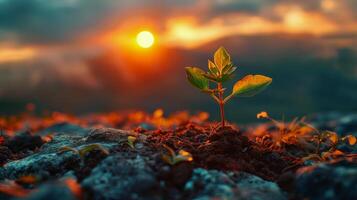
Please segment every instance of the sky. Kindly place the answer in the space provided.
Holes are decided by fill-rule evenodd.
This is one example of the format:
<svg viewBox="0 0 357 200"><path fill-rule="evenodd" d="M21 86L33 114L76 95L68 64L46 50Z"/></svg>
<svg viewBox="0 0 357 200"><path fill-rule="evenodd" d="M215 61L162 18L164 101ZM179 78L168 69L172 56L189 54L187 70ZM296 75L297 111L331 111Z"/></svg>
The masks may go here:
<svg viewBox="0 0 357 200"><path fill-rule="evenodd" d="M248 73L264 73L273 77L274 82L271 89L251 100L243 99L231 104L231 108L249 116L260 109L271 110L277 114L298 115L331 111L355 111L357 107L354 102L357 98L353 93L357 77L357 1L349 0L178 0L0 0L0 114L13 114L21 111L28 102L35 103L39 109L79 113L106 111L126 109L143 109L149 111L158 107L171 111L186 109L215 111L215 105L210 99L189 86L185 80L184 67L193 65L206 68L207 60L219 46L225 46L232 55L238 67L238 78ZM140 48L135 41L136 34L143 30L149 30L154 34L155 44L149 49ZM235 117L235 111L230 116Z"/></svg>

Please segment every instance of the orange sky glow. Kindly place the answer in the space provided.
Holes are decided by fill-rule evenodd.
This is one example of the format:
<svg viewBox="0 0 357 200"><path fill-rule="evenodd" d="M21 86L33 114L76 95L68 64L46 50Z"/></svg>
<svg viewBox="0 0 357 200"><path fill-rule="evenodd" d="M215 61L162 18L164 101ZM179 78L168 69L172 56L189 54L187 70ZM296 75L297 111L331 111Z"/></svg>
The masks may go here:
<svg viewBox="0 0 357 200"><path fill-rule="evenodd" d="M199 46L224 37L236 35L251 35L274 34L311 34L317 36L323 36L333 34L338 34L342 31L348 33L357 33L357 21L353 19L352 15L347 6L340 1L330 0L324 0L320 1L321 12L305 9L297 5L291 4L277 4L270 8L267 12L272 12L273 18L266 17L264 9L261 15L237 12L224 14L216 16L202 22L199 18L199 15L189 12L185 15L181 14L176 14L158 21L144 16L127 17L125 21L109 19L113 25L100 31L90 34L84 33L81 42L87 45L102 46L124 50L138 53L151 54L155 51L157 53L160 46L171 47L177 47L189 49L199 47ZM20 61L33 58L40 49L26 45L10 46L2 45L0 48L0 63ZM138 33L144 30L149 30L154 34L155 40L155 44L150 49L143 49L138 46L135 38ZM345 19L343 23L337 21L329 15L335 16L339 19ZM206 9L202 1L199 7L203 10Z"/></svg>

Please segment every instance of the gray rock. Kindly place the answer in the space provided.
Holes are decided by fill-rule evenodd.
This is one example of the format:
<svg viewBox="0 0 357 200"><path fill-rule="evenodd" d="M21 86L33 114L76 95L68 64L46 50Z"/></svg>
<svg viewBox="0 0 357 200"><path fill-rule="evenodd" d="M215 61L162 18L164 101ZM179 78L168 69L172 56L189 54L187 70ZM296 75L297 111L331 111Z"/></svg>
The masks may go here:
<svg viewBox="0 0 357 200"><path fill-rule="evenodd" d="M223 199L227 200L234 199L251 199L255 200L262 199L270 199L275 200L286 199L286 198L280 189L276 184L272 182L266 181L260 178L250 174L241 172L234 172L225 173L220 171L214 170L207 170L198 168L194 170L192 177L185 185L185 191L188 197L196 200Z"/></svg>
<svg viewBox="0 0 357 200"><path fill-rule="evenodd" d="M76 149L80 149L91 143L86 143L85 139L81 136L76 136L63 134L55 136L51 142L44 144L39 152L26 157L19 160L13 161L6 164L0 168L0 179L15 179L24 175L37 175L43 178L47 178L53 176L61 175L69 170L79 167L81 161L79 155L71 151L60 153L60 148L64 146L71 147ZM110 150L115 147L118 143L97 143Z"/></svg>
<svg viewBox="0 0 357 200"><path fill-rule="evenodd" d="M299 169L297 173L296 180L296 191L298 195L302 198L306 198L320 200L327 200L350 199L356 199L357 195L357 162L340 161L335 163L327 163L319 164L315 166L304 167Z"/></svg>
<svg viewBox="0 0 357 200"><path fill-rule="evenodd" d="M128 136L130 135L134 135L135 134L131 131L122 130L118 129L108 128L99 128L97 129L92 129L89 134L86 140L88 142L108 141L117 142L122 141L126 141Z"/></svg>
<svg viewBox="0 0 357 200"><path fill-rule="evenodd" d="M44 178L48 176L53 175L64 173L69 169L71 169L79 164L80 160L79 156L71 152L67 152L59 154L59 149L64 146L75 147L84 144L84 141L81 136L61 135L56 135L51 142L46 143L42 146L40 151L24 158L14 161L10 162L6 164L0 168L0 179L15 179L23 175L38 175Z"/></svg>
<svg viewBox="0 0 357 200"><path fill-rule="evenodd" d="M65 133L68 135L77 135L84 136L88 134L90 130L91 129L84 128L80 126L64 122L62 123L55 124L37 133L36 135L40 135L42 136L51 134L52 135L56 135L61 133Z"/></svg>
<svg viewBox="0 0 357 200"><path fill-rule="evenodd" d="M233 172L229 172L230 177L234 180L240 190L241 195L243 200L244 199L258 200L261 199L273 199L275 200L286 199L285 195L282 192L280 188L276 183L264 180L257 176L252 175L244 172L235 173Z"/></svg>
<svg viewBox="0 0 357 200"><path fill-rule="evenodd" d="M79 164L80 160L79 156L71 152L66 152L61 154L53 153L44 154L40 153L37 153L22 159L10 162L6 164L0 168L0 179L16 179L22 176L27 175L36 175L45 178L52 176L58 175L64 173L75 166Z"/></svg>
<svg viewBox="0 0 357 200"><path fill-rule="evenodd" d="M123 154L116 154L108 157L92 170L90 176L83 180L82 185L84 189L88 191L93 199L124 199L128 200L143 199L160 199L158 190L159 186L153 171L146 163L143 157L139 156L135 157L131 157Z"/></svg>
<svg viewBox="0 0 357 200"><path fill-rule="evenodd" d="M49 142L42 145L41 149L41 153L49 153L58 152L60 148L65 146L70 147L74 147L79 146L85 144L85 140L82 136L70 135L64 134L60 134L53 137L52 141Z"/></svg>

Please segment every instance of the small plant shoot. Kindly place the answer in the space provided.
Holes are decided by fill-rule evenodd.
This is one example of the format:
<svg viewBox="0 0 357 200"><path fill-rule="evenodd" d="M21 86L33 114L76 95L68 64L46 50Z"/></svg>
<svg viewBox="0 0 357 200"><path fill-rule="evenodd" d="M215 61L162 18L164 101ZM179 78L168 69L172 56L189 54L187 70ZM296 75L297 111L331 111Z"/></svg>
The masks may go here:
<svg viewBox="0 0 357 200"><path fill-rule="evenodd" d="M237 68L233 64L230 56L224 47L220 47L214 54L213 62L210 60L208 60L208 72L203 71L202 69L195 67L186 67L186 72L188 81L195 87L208 94L216 101L219 106L221 119L221 126L224 127L225 126L225 122L224 105L233 97L251 97L257 94L263 90L272 82L272 78L266 76L260 75L248 75L237 81L234 85L231 92L228 96L224 96L225 89L222 84L232 79L235 72ZM211 89L210 85L211 81L216 87Z"/></svg>
<svg viewBox="0 0 357 200"><path fill-rule="evenodd" d="M192 157L191 153L188 152L184 150L180 150L177 155L174 150L168 146L164 144L163 146L168 152L168 154L163 154L162 156L162 160L168 164L173 166L174 165L181 162L189 162L193 161L193 157Z"/></svg>

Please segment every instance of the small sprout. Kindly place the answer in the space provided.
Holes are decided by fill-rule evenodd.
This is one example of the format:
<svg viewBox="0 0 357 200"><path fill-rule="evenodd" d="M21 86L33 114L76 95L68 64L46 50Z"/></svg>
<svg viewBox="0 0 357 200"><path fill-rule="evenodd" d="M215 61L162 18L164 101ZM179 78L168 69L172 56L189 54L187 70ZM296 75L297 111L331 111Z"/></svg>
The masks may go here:
<svg viewBox="0 0 357 200"><path fill-rule="evenodd" d="M137 138L133 136L128 136L127 139L127 143L132 149L136 149L135 148L134 144Z"/></svg>
<svg viewBox="0 0 357 200"><path fill-rule="evenodd" d="M167 146L168 145L163 145L164 148L166 148L169 154L166 154L162 155L162 157L163 161L171 165L174 165L181 162L186 161L190 162L193 161L193 157L192 156L189 152L182 150L180 150L177 156L173 149Z"/></svg>
<svg viewBox="0 0 357 200"><path fill-rule="evenodd" d="M314 155L318 155L320 158L319 162L320 161L325 161L338 157L345 156L349 156L342 152L341 150L337 149L339 144L341 144L347 140L348 144L352 146L356 144L356 137L352 135L348 135L344 137L340 138L336 132L328 131L323 131L321 132L310 125L309 124L305 124L313 129L317 135L313 135L312 140L316 142L317 145L316 150L316 154ZM329 142L330 143L326 144L328 148L326 151L321 152L321 145L323 142L327 142L328 140ZM306 159L309 159L309 156L307 156Z"/></svg>
<svg viewBox="0 0 357 200"><path fill-rule="evenodd" d="M163 117L164 113L163 109L156 109L153 113L153 118L159 118Z"/></svg>
<svg viewBox="0 0 357 200"><path fill-rule="evenodd" d="M280 121L276 120L269 116L269 114L265 111L263 111L257 114L257 119L267 119L271 121L279 130L281 137L283 137L284 133L289 132L293 132L295 129L300 128L298 125L303 122L304 118L301 119L295 118L293 121L286 125L284 122L285 121Z"/></svg>
<svg viewBox="0 0 357 200"><path fill-rule="evenodd" d="M333 144L337 144L339 140L339 138L337 134L337 133L329 131L326 131L327 136L328 138L332 143Z"/></svg>
<svg viewBox="0 0 357 200"><path fill-rule="evenodd" d="M99 150L105 154L105 155L109 155L109 151L101 145L99 144L90 144L83 147L83 148L79 150L79 154L83 159L85 155L90 152L94 150Z"/></svg>
<svg viewBox="0 0 357 200"><path fill-rule="evenodd" d="M336 149L337 145L341 144L343 142L347 141L347 142L350 146L354 146L356 143L356 137L352 135L347 135L341 138L339 137L337 133L330 131L325 131L323 134L323 136L327 137L331 142L331 148Z"/></svg>
<svg viewBox="0 0 357 200"><path fill-rule="evenodd" d="M230 95L224 97L224 93L227 88L223 88L223 83L233 78L234 72L236 71L237 67L234 66L228 53L222 46L214 54L214 62L208 59L208 73L196 67L186 67L186 73L188 81L195 87L199 89L203 92L208 94L216 101L219 106L221 119L221 126L224 127L225 126L224 105L233 97L249 97L253 96L257 94L266 88L273 80L269 77L261 75L248 75L243 78L235 83L233 87ZM210 88L210 82L216 83L217 87L215 88Z"/></svg>
<svg viewBox="0 0 357 200"><path fill-rule="evenodd" d="M64 146L60 148L58 152L60 154L65 152L72 151L77 154L79 154L79 151L76 149L68 146Z"/></svg>
<svg viewBox="0 0 357 200"><path fill-rule="evenodd" d="M109 151L106 148L99 144L88 144L90 145L85 145L85 146L78 150L74 148L66 146L64 146L60 148L58 153L63 153L68 151L72 151L77 154L82 158L84 158L86 154L94 150L99 150L104 153L104 154L109 155Z"/></svg>
<svg viewBox="0 0 357 200"><path fill-rule="evenodd" d="M270 117L269 116L267 112L263 111L257 114L257 119L266 118Z"/></svg>
<svg viewBox="0 0 357 200"><path fill-rule="evenodd" d="M343 136L342 141L348 141L348 144L352 146L356 144L357 140L355 136L351 135L348 135L344 137Z"/></svg>
<svg viewBox="0 0 357 200"><path fill-rule="evenodd" d="M328 151L321 153L321 156L322 160L326 161L331 159L337 157L343 156L345 154L342 151L338 150L334 150L332 151Z"/></svg>

